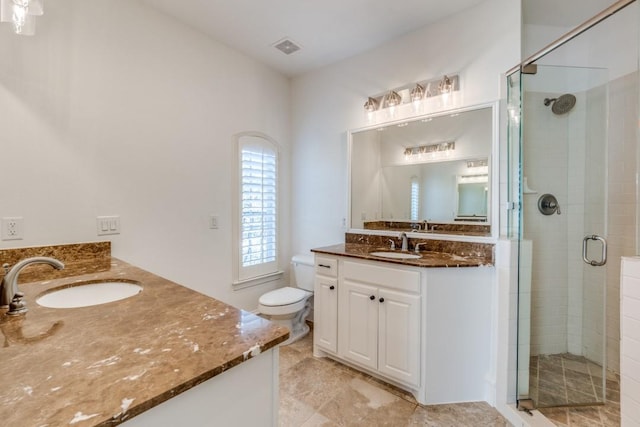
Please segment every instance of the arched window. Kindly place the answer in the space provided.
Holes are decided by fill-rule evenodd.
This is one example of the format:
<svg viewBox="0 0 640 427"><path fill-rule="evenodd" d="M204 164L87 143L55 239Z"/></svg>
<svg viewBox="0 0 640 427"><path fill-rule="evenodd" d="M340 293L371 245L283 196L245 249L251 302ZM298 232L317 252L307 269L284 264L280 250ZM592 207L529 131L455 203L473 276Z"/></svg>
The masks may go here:
<svg viewBox="0 0 640 427"><path fill-rule="evenodd" d="M282 273L278 269L278 164L278 144L268 136L258 133L249 132L237 135L236 144L238 175L235 222L236 239L234 283L238 284Z"/></svg>

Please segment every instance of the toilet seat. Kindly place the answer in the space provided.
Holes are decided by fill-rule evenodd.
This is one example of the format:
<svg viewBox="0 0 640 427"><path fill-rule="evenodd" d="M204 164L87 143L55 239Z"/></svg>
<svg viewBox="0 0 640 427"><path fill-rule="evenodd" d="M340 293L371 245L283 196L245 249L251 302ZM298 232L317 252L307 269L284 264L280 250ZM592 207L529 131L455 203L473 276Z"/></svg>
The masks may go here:
<svg viewBox="0 0 640 427"><path fill-rule="evenodd" d="M262 295L259 299L260 304L268 306L279 306L292 304L300 301L310 295L311 293L302 289L290 287L284 287L270 291Z"/></svg>
<svg viewBox="0 0 640 427"><path fill-rule="evenodd" d="M306 303L306 300L313 294L310 292L302 289L290 287L283 287L263 294L259 299L259 311L264 314L271 315L278 315L294 313L303 309Z"/></svg>

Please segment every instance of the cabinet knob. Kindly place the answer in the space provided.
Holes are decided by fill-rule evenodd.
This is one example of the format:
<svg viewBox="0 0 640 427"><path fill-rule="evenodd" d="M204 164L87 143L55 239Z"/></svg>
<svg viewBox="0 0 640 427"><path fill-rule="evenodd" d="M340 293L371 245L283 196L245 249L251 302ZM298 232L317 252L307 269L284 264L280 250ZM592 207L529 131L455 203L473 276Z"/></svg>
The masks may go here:
<svg viewBox="0 0 640 427"><path fill-rule="evenodd" d="M383 303L384 302L384 298L381 297L379 300L380 303Z"/></svg>
<svg viewBox="0 0 640 427"><path fill-rule="evenodd" d="M371 295L370 298L370 300L375 300L375 296L373 295Z"/></svg>
<svg viewBox="0 0 640 427"><path fill-rule="evenodd" d="M330 290L334 290L335 288L334 284L333 286L332 284L329 288Z"/></svg>

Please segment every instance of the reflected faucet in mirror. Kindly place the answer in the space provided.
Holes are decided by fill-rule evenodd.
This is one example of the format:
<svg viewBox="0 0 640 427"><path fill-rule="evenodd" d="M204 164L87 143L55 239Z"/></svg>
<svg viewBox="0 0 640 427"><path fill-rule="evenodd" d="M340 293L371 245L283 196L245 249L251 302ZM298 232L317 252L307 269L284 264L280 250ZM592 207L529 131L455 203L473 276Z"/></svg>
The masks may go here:
<svg viewBox="0 0 640 427"><path fill-rule="evenodd" d="M6 273L0 284L0 308L9 308L7 315L15 315L22 314L28 311L26 304L23 300L24 294L18 290L17 280L19 275L24 268L33 264L47 264L59 270L64 269L64 264L60 261L54 258L46 257L34 257L23 259L10 268L9 264L3 264Z"/></svg>
<svg viewBox="0 0 640 427"><path fill-rule="evenodd" d="M405 232L401 232L399 237L401 240L402 241L401 248L402 251L408 251L408 238L406 233Z"/></svg>

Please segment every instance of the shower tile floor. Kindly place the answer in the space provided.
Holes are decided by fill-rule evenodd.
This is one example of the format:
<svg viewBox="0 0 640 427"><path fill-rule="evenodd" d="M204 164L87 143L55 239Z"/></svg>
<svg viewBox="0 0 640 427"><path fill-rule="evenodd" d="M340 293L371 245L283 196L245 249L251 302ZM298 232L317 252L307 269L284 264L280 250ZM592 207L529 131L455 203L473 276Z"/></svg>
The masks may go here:
<svg viewBox="0 0 640 427"><path fill-rule="evenodd" d="M606 372L606 403L602 405L585 406L583 405L603 400L603 377L602 367L590 361L583 357L565 353L563 354L532 356L530 360L530 396L534 401L541 412L558 426L579 427L599 426L606 427L620 425L620 416L619 375L612 372Z"/></svg>
<svg viewBox="0 0 640 427"><path fill-rule="evenodd" d="M342 426L388 426L399 427L403 426L458 427L504 427L510 424L493 408L485 402L423 406L418 404L412 395L369 376L326 358L314 358L312 354L312 332L307 337L288 346L280 347L280 394L279 427Z"/></svg>

